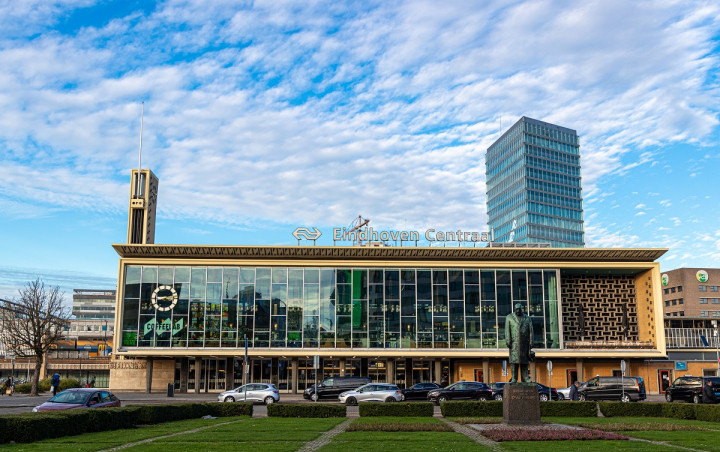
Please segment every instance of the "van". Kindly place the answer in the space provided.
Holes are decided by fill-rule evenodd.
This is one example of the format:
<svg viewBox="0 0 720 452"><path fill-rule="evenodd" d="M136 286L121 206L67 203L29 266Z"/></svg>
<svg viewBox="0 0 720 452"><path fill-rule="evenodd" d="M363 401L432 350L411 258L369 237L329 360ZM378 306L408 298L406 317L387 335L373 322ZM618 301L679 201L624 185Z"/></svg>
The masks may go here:
<svg viewBox="0 0 720 452"><path fill-rule="evenodd" d="M682 400L695 403L701 403L703 388L707 381L711 381L716 396L720 395L720 377L709 377L693 376L685 375L687 376L678 377L666 391L665 396L667 402Z"/></svg>
<svg viewBox="0 0 720 452"><path fill-rule="evenodd" d="M336 398L340 393L360 387L371 382L370 378L366 377L361 377L350 376L346 377L331 377L326 379L321 383L319 383L317 389L314 385L306 389L303 393L303 397L306 399L317 400L323 398Z"/></svg>
<svg viewBox="0 0 720 452"><path fill-rule="evenodd" d="M625 402L644 400L646 397L646 393L644 381L641 377L634 377L630 376L622 377L603 377L600 376L589 379L578 391L578 396L581 401L590 400L617 400Z"/></svg>

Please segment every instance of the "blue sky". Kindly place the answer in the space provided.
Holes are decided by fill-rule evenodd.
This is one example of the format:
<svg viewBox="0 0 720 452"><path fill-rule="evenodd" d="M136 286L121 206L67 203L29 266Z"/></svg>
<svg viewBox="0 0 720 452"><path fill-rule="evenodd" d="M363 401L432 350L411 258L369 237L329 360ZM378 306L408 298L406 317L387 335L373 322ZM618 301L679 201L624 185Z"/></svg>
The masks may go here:
<svg viewBox="0 0 720 452"><path fill-rule="evenodd" d="M130 170L138 164L140 102L145 102L143 166L153 169L160 181L156 243L296 245L291 233L297 226L318 226L324 233L318 244L331 245L331 228L346 226L360 213L377 229L486 230L484 153L501 132L524 115L575 129L580 136L587 247L669 247L660 264L663 270L681 267L720 267L720 51L720 6L717 2L533 1L436 2L432 1L183 1L0 0L0 298L17 296L17 287L38 276L70 293L72 289L114 287L119 258L109 244L125 242Z"/></svg>

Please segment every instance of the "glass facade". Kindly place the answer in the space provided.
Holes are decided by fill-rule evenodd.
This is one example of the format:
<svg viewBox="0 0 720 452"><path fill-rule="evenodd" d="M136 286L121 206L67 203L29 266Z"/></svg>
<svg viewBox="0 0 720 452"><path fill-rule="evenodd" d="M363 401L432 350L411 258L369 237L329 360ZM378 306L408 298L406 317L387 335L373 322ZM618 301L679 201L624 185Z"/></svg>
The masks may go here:
<svg viewBox="0 0 720 452"><path fill-rule="evenodd" d="M554 269L334 268L161 266L125 266L122 325L122 347L225 348L243 348L245 337L253 348L424 349L452 348L505 349L504 321L515 303L522 302L534 322L534 348L556 349L560 347L558 292L558 271ZM170 304L171 296L159 301L158 293L170 293L171 287L176 299Z"/></svg>
<svg viewBox="0 0 720 452"><path fill-rule="evenodd" d="M495 241L519 243L549 243L554 247L584 247L584 233L578 135L574 130L523 117L489 148L486 155L487 204L489 229L494 230Z"/></svg>

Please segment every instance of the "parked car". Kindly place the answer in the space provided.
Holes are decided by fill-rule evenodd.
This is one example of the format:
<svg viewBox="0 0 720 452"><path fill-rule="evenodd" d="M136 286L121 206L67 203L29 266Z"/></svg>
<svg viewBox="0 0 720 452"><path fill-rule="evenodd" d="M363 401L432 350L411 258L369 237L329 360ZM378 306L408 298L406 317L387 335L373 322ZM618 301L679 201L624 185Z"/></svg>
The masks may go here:
<svg viewBox="0 0 720 452"><path fill-rule="evenodd" d="M430 390L440 388L440 385L435 383L429 382L427 383L418 383L407 389L401 389L405 400L427 400L427 395Z"/></svg>
<svg viewBox="0 0 720 452"><path fill-rule="evenodd" d="M250 383L234 389L222 392L218 396L218 402L225 402L246 401L251 402L261 402L267 405L273 403L278 402L280 398L278 389L273 384L265 383Z"/></svg>
<svg viewBox="0 0 720 452"><path fill-rule="evenodd" d="M484 383L471 381L460 381L446 387L430 390L427 396L428 401L439 403L444 401L453 400L471 399L483 401L492 399L492 391L488 385Z"/></svg>
<svg viewBox="0 0 720 452"><path fill-rule="evenodd" d="M559 400L558 390L554 388L551 389L548 387L539 383L534 383L537 385L539 398L542 401L555 400ZM493 383L491 387L493 391L492 396L494 400L503 400L504 387L506 383Z"/></svg>
<svg viewBox="0 0 720 452"><path fill-rule="evenodd" d="M702 394L703 388L708 380L711 381L716 396L720 397L720 377L683 376L675 379L673 383L666 390L665 397L667 402L682 400L695 403L702 403Z"/></svg>
<svg viewBox="0 0 720 452"><path fill-rule="evenodd" d="M646 393L644 381L641 377L634 377L630 376L624 377L602 377L598 376L588 380L578 391L579 401L592 400L619 400L625 402L643 400L646 398Z"/></svg>
<svg viewBox="0 0 720 452"><path fill-rule="evenodd" d="M317 389L314 384L303 392L303 397L306 399L316 400L324 398L330 398L339 396L340 393L357 388L363 385L371 383L370 378L366 377L333 377L325 379L322 383L319 383Z"/></svg>
<svg viewBox="0 0 720 452"><path fill-rule="evenodd" d="M73 409L94 408L121 407L121 401L113 394L107 390L88 388L72 388L61 392L51 398L46 402L34 408L32 412L55 411Z"/></svg>
<svg viewBox="0 0 720 452"><path fill-rule="evenodd" d="M356 405L360 402L368 401L381 402L399 402L404 400L402 392L395 384L371 383L362 386L353 390L343 392L338 396L339 402L351 406Z"/></svg>

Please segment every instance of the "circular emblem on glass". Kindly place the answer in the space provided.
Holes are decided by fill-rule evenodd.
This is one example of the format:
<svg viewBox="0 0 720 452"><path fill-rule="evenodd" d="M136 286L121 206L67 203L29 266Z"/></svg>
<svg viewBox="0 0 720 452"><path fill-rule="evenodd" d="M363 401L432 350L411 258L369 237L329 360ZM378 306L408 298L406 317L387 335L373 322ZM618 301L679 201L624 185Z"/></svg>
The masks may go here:
<svg viewBox="0 0 720 452"><path fill-rule="evenodd" d="M177 303L178 297L176 290L172 286L164 285L156 288L151 297L153 306L159 311L169 311L173 309Z"/></svg>
<svg viewBox="0 0 720 452"><path fill-rule="evenodd" d="M666 274L664 274L661 276L662 280L662 284L663 286L667 286L668 284L668 275Z"/></svg>
<svg viewBox="0 0 720 452"><path fill-rule="evenodd" d="M708 281L708 273L704 270L700 270L696 273L696 277L698 281L704 283Z"/></svg>

